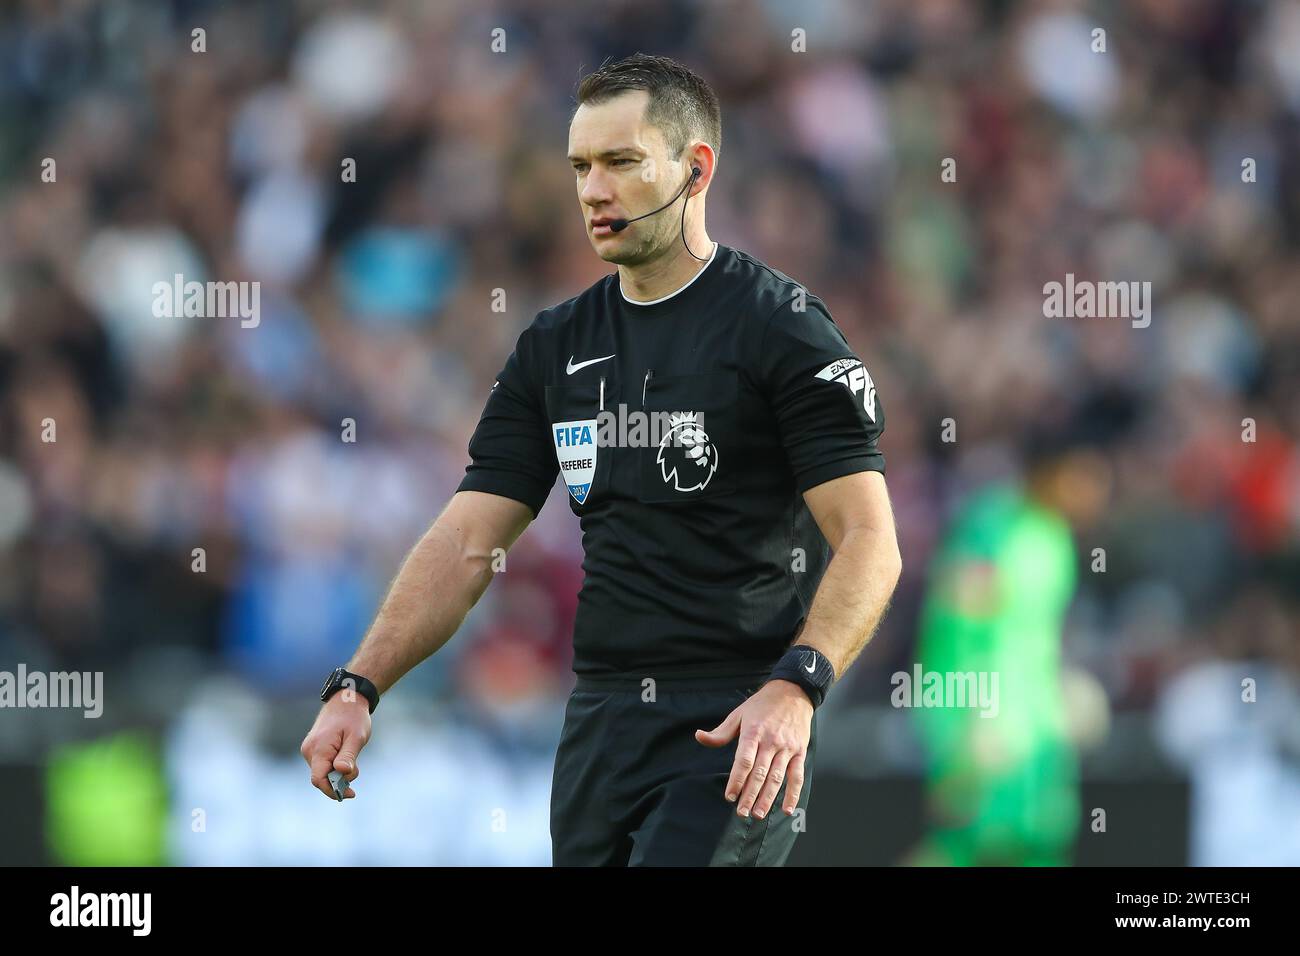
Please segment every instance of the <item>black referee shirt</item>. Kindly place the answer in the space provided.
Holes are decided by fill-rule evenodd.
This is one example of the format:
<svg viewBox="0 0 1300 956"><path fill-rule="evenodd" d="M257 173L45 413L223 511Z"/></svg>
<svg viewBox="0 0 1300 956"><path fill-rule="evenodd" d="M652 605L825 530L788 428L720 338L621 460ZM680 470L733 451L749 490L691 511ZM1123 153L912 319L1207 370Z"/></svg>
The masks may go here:
<svg viewBox="0 0 1300 956"><path fill-rule="evenodd" d="M871 378L820 300L788 277L744 253L718 244L707 265L683 289L643 305L624 298L616 271L574 298L541 312L522 334L492 390L470 444L471 463L459 488L519 499L537 514L561 471L583 533L584 573L574 633L574 672L583 675L707 674L771 666L793 640L830 558L830 549L802 499L802 492L838 476L886 468L877 444L884 413Z"/></svg>

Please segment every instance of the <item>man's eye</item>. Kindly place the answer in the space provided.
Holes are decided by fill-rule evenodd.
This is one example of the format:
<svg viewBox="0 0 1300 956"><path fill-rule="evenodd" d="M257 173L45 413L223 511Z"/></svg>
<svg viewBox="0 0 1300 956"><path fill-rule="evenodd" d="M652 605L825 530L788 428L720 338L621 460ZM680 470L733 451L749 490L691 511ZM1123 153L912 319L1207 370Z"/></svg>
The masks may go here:
<svg viewBox="0 0 1300 956"><path fill-rule="evenodd" d="M575 164L573 168L575 172L580 174L586 171L588 167L584 164Z"/></svg>
<svg viewBox="0 0 1300 956"><path fill-rule="evenodd" d="M613 161L611 165L617 166L621 164L631 164L635 162L635 161L629 158L620 158Z"/></svg>

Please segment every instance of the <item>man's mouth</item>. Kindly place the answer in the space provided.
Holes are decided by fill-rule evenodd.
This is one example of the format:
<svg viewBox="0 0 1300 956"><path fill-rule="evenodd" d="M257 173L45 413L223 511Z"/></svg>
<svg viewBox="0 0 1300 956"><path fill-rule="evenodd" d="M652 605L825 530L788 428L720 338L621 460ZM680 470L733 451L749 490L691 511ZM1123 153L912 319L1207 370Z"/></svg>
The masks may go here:
<svg viewBox="0 0 1300 956"><path fill-rule="evenodd" d="M615 217L597 217L590 220L593 236L606 236L614 234L611 224L615 221Z"/></svg>

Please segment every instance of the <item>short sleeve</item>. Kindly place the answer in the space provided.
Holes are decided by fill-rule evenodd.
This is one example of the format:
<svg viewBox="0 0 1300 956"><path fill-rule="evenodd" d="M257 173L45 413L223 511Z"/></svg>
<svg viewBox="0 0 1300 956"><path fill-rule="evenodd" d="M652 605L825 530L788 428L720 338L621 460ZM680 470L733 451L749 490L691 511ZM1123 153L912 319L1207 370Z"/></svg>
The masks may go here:
<svg viewBox="0 0 1300 956"><path fill-rule="evenodd" d="M799 493L835 478L863 471L885 472L885 460L876 443L884 428L883 408L870 374L820 301L802 296L782 304L773 312L762 338L759 360L761 375Z"/></svg>
<svg viewBox="0 0 1300 956"><path fill-rule="evenodd" d="M547 440L547 427L540 391L532 377L535 334L531 328L523 332L492 388L469 445L470 464L457 490L487 492L521 501L538 515L554 484L559 464Z"/></svg>

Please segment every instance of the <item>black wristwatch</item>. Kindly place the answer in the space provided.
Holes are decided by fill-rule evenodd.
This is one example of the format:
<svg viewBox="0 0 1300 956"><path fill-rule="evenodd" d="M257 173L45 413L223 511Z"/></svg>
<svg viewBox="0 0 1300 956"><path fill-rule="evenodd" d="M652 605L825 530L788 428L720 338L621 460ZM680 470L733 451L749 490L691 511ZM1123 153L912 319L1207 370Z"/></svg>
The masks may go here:
<svg viewBox="0 0 1300 956"><path fill-rule="evenodd" d="M373 714L379 701L379 692L372 682L361 676L348 671L341 666L334 669L327 679L321 691L320 698L322 702L328 701L335 693L346 688L351 689L365 697L369 702L369 712Z"/></svg>
<svg viewBox="0 0 1300 956"><path fill-rule="evenodd" d="M768 680L783 679L799 685L808 695L815 708L819 707L824 700L827 692L836 678L833 667L825 656L810 646L795 644L789 648L773 670Z"/></svg>

